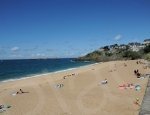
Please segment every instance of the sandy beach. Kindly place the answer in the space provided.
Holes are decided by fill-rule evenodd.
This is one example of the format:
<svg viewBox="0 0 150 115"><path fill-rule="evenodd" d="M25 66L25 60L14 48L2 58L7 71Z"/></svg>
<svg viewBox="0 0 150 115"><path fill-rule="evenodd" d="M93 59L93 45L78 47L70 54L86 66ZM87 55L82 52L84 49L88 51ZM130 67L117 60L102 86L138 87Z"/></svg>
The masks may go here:
<svg viewBox="0 0 150 115"><path fill-rule="evenodd" d="M136 60L128 61L115 61L96 64L87 66L72 70L63 72L40 76L40 77L31 78L9 82L3 83L0 84L0 104L8 105L12 106L1 113L0 114L9 115L138 115L140 107L145 91L148 80L148 78L137 79L134 73L134 69L138 69L141 74L146 74L150 69L145 69L143 64L137 64ZM134 87L128 88L121 88L119 87L124 84L128 84L139 85L141 86L141 90L136 91ZM106 84L100 84L105 78L109 82ZM21 89L26 93L21 93L17 94L15 93ZM139 105L135 104L137 97L139 100Z"/></svg>

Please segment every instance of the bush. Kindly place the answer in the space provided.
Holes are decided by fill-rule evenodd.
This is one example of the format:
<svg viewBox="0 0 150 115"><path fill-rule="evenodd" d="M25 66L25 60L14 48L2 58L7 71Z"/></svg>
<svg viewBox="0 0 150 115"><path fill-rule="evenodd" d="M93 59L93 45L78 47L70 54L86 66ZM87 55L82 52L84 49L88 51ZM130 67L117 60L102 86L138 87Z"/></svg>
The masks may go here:
<svg viewBox="0 0 150 115"><path fill-rule="evenodd" d="M110 50L109 46L105 46L103 47L104 51L109 51Z"/></svg>
<svg viewBox="0 0 150 115"><path fill-rule="evenodd" d="M113 55L113 54L109 52L105 52L105 55L109 57Z"/></svg>
<svg viewBox="0 0 150 115"><path fill-rule="evenodd" d="M138 52L130 51L126 51L123 53L123 57L127 58L132 59L132 60L141 58L141 56Z"/></svg>
<svg viewBox="0 0 150 115"><path fill-rule="evenodd" d="M144 53L149 53L150 51L150 45L146 46L144 49Z"/></svg>
<svg viewBox="0 0 150 115"><path fill-rule="evenodd" d="M145 55L145 59L150 61L150 53L149 53Z"/></svg>

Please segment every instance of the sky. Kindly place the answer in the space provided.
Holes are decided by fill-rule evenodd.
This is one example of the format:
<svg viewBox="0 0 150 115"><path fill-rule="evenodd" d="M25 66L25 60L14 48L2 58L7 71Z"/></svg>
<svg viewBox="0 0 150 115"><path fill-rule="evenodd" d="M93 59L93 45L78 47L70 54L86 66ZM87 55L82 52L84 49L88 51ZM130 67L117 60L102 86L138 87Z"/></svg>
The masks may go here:
<svg viewBox="0 0 150 115"><path fill-rule="evenodd" d="M101 47L106 45L110 45L116 43L121 44L125 44L129 42L143 42L144 39L150 38L150 0L0 0L0 59L17 59L40 58L56 58L77 57L82 56Z"/></svg>

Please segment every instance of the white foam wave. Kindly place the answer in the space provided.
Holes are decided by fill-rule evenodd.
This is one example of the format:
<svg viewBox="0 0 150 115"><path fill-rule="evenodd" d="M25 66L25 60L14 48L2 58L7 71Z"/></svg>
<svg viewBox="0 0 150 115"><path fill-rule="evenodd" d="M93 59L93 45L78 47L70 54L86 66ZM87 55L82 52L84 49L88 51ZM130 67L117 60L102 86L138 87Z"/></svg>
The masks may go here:
<svg viewBox="0 0 150 115"><path fill-rule="evenodd" d="M99 63L96 63L87 65L81 66L79 66L75 68L71 68L63 70L59 70L59 71L52 72L41 74L32 75L28 76L23 76L25 77L11 79L0 81L1 82L3 83L8 82L16 81L26 79L38 77L49 75L53 74L60 73L73 70L80 68L82 68L94 65L98 64Z"/></svg>

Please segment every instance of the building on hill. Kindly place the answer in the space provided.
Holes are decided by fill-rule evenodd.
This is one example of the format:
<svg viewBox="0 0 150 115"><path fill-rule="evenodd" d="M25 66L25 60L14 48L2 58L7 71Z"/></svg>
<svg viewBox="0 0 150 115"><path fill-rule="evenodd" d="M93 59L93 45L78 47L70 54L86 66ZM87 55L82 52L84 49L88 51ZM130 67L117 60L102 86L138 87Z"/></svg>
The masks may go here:
<svg viewBox="0 0 150 115"><path fill-rule="evenodd" d="M133 51L138 52L140 50L146 48L144 47L150 44L150 39L145 39L143 43L135 42L128 43L128 45L124 44L118 45L119 44L114 44L109 46L105 46L100 48L99 51L110 51L112 53L117 51L115 50L121 49L128 50L129 49Z"/></svg>
<svg viewBox="0 0 150 115"><path fill-rule="evenodd" d="M127 49L128 45L122 44L119 46L119 49Z"/></svg>
<svg viewBox="0 0 150 115"><path fill-rule="evenodd" d="M135 46L135 45L129 48L132 49L130 50L137 52L145 47L145 45Z"/></svg>
<svg viewBox="0 0 150 115"><path fill-rule="evenodd" d="M150 39L145 39L143 43L145 44L143 45L149 45L150 43Z"/></svg>
<svg viewBox="0 0 150 115"><path fill-rule="evenodd" d="M137 42L132 42L128 44L129 48L133 51L137 52L145 47L145 45Z"/></svg>
<svg viewBox="0 0 150 115"><path fill-rule="evenodd" d="M104 51L104 48L102 47L100 48L99 49L100 52Z"/></svg>
<svg viewBox="0 0 150 115"><path fill-rule="evenodd" d="M132 42L127 45L131 46L141 46L143 44L136 42Z"/></svg>
<svg viewBox="0 0 150 115"><path fill-rule="evenodd" d="M110 49L118 49L119 48L118 44L112 44L114 45L110 45Z"/></svg>

